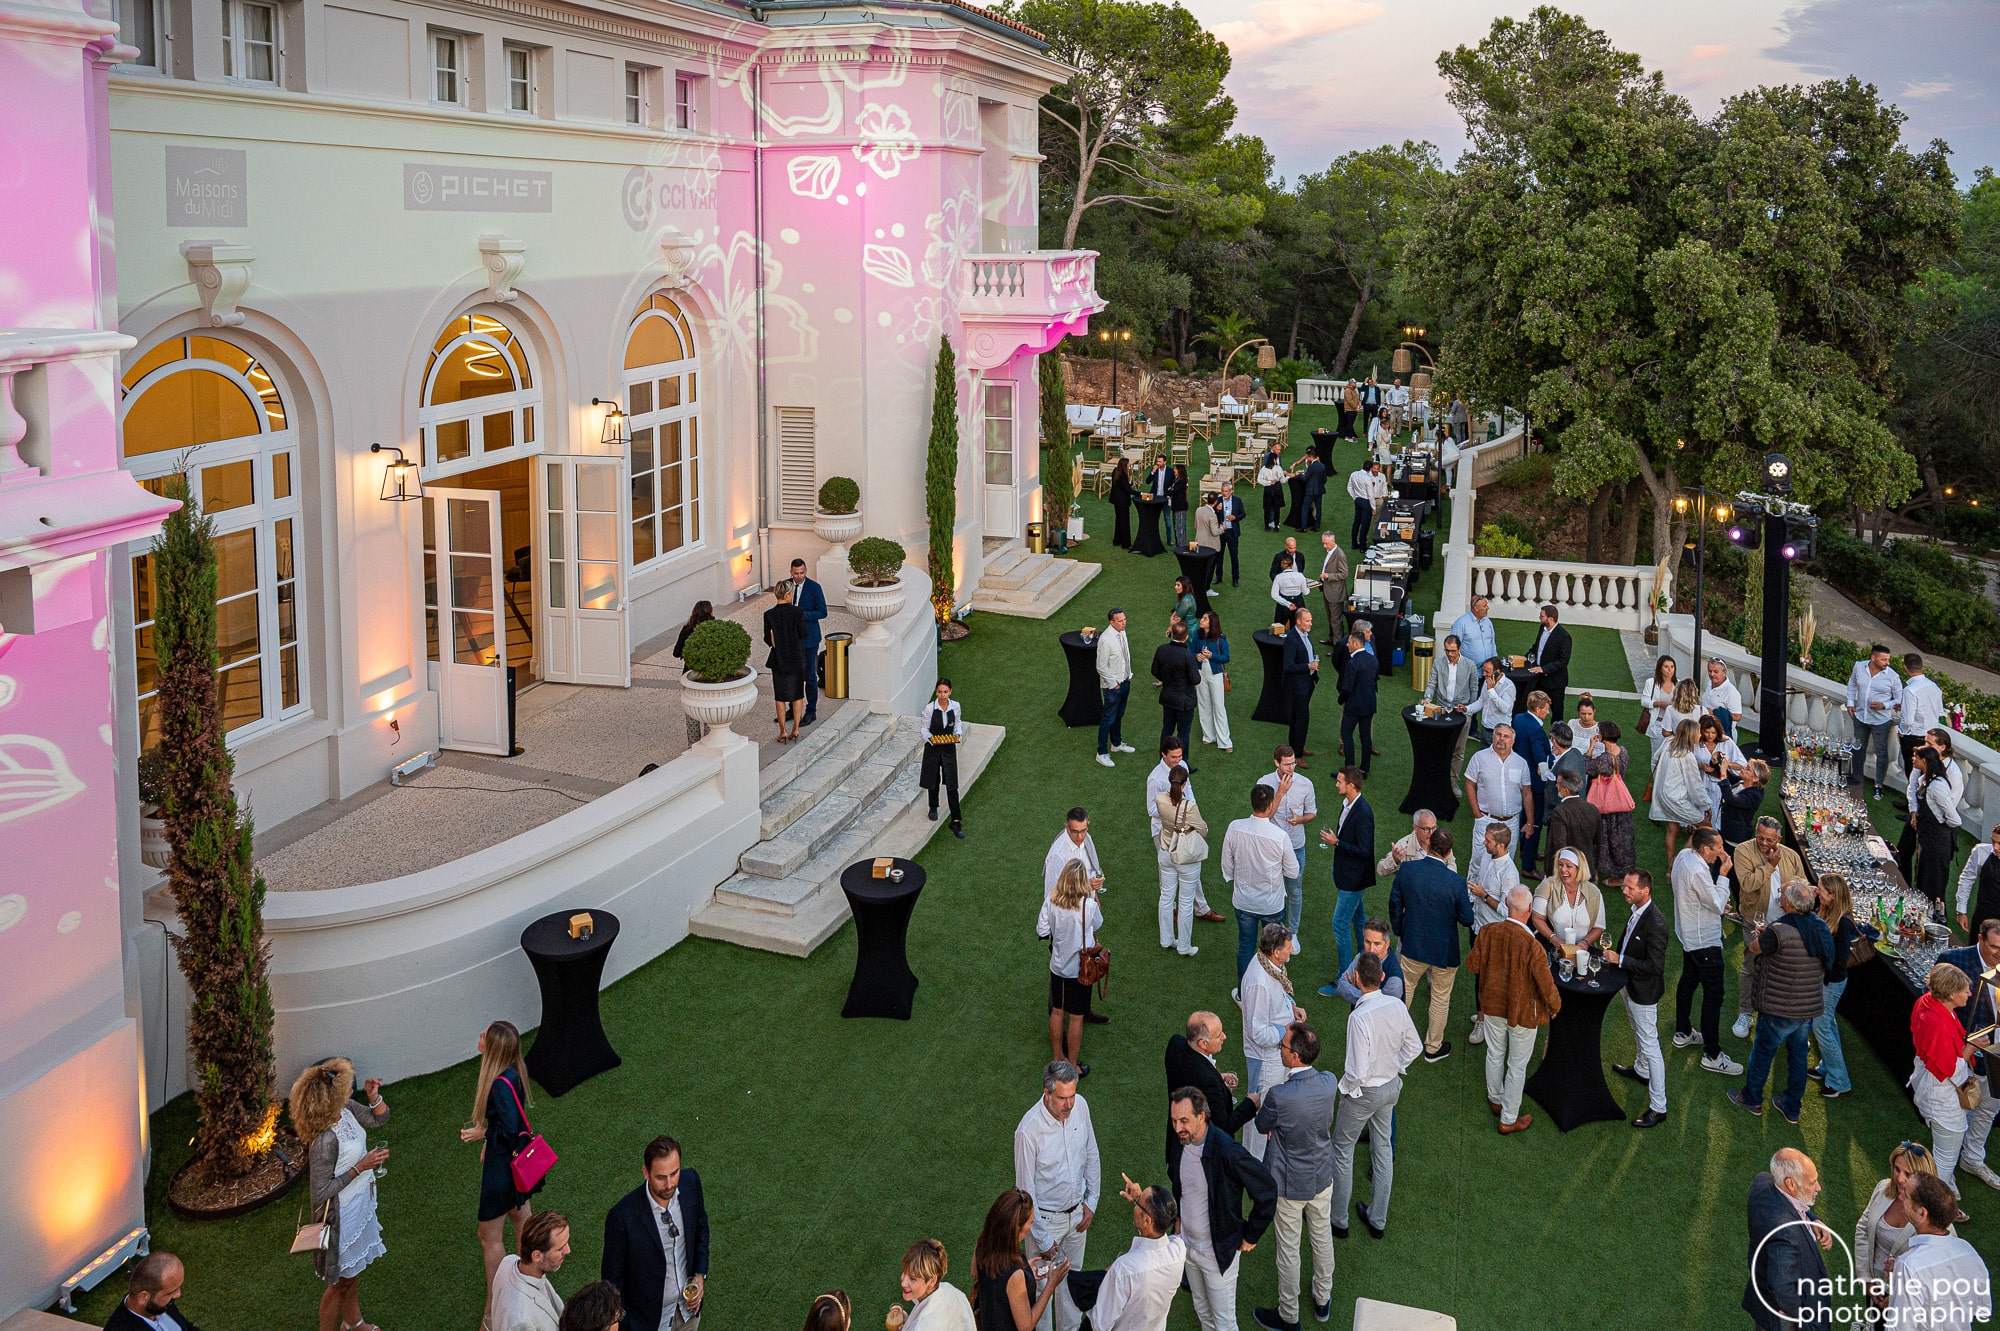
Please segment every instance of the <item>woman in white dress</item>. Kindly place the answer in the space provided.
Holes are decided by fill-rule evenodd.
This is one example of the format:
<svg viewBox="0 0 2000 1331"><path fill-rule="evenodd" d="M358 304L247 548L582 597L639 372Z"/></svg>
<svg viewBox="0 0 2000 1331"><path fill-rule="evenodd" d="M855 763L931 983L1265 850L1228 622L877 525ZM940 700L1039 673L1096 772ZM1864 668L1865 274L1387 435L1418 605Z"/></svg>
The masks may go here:
<svg viewBox="0 0 2000 1331"><path fill-rule="evenodd" d="M352 1098L356 1075L349 1059L336 1056L306 1068L290 1091L289 1108L294 1127L308 1147L311 1216L327 1224L327 1241L315 1258L315 1270L326 1285L319 1306L319 1331L379 1331L361 1318L357 1279L366 1267L386 1253L376 1212L375 1170L389 1159L387 1147L369 1148L366 1134L390 1117L377 1078L363 1083L365 1104Z"/></svg>
<svg viewBox="0 0 2000 1331"><path fill-rule="evenodd" d="M1720 829L1722 805L1722 784L1720 778L1724 760L1740 769L1746 762L1745 756L1732 737L1724 733L1719 719L1713 713L1704 713L1697 719L1698 733L1698 746L1709 803L1709 824Z"/></svg>
<svg viewBox="0 0 2000 1331"><path fill-rule="evenodd" d="M1209 850L1205 837L1208 827L1188 789L1188 769L1179 763L1168 774L1169 788L1155 797L1155 811L1160 827L1156 847L1165 857L1159 868L1160 887L1158 918L1161 948L1173 948L1182 956L1195 956L1199 950L1190 941L1194 904L1201 893L1201 875Z"/></svg>
<svg viewBox="0 0 2000 1331"><path fill-rule="evenodd" d="M1676 657L1663 654L1656 662L1652 677L1641 685L1640 696L1644 719L1643 732L1650 744L1649 768L1656 768L1668 732L1663 730L1666 709L1671 705L1678 681ZM1641 799L1645 801L1651 798L1651 780Z"/></svg>
<svg viewBox="0 0 2000 1331"><path fill-rule="evenodd" d="M1671 863L1676 852L1681 829L1707 823L1709 813L1709 798L1701 765L1698 724L1690 717L1680 722L1663 752L1654 774L1654 793L1649 813L1653 821L1664 823L1667 861Z"/></svg>
<svg viewBox="0 0 2000 1331"><path fill-rule="evenodd" d="M1698 721L1702 713L1699 687L1694 680L1681 680L1676 686L1667 706L1662 713L1662 728L1654 757L1656 780L1659 756L1665 752L1669 743L1684 721Z"/></svg>

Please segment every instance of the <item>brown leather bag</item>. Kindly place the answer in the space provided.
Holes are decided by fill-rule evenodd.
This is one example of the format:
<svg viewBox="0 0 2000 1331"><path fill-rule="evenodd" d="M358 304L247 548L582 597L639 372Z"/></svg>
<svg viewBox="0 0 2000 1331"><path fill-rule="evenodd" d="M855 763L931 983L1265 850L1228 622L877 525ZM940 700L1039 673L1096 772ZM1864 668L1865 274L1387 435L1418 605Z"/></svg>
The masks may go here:
<svg viewBox="0 0 2000 1331"><path fill-rule="evenodd" d="M1108 990L1107 979L1110 968L1111 960L1108 949L1100 943L1094 943L1081 949L1079 955L1078 982L1087 988L1093 985L1099 986L1099 998L1106 997ZM1087 904L1079 909L1087 924Z"/></svg>

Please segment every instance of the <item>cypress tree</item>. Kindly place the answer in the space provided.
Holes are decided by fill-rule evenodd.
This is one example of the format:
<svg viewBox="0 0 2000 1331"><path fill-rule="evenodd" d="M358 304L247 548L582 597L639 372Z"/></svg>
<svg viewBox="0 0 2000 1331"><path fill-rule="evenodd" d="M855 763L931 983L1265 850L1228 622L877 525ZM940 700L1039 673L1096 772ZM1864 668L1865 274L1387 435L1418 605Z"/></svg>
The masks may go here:
<svg viewBox="0 0 2000 1331"><path fill-rule="evenodd" d="M955 358L948 336L942 336L936 363L933 411L926 470L926 504L930 530L928 570L933 586L933 605L940 625L950 620L955 582L953 545L956 520L956 477L959 452Z"/></svg>
<svg viewBox="0 0 2000 1331"><path fill-rule="evenodd" d="M1042 461L1043 515L1049 540L1053 543L1058 533L1066 532L1075 489L1066 412L1066 397L1061 363L1057 354L1052 350L1041 356L1039 361Z"/></svg>

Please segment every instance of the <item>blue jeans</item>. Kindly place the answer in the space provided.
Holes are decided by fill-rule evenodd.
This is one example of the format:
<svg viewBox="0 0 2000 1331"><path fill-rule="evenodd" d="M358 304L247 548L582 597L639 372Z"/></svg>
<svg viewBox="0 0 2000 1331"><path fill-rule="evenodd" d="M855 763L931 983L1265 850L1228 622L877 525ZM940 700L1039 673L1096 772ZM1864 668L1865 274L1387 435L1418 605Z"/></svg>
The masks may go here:
<svg viewBox="0 0 2000 1331"><path fill-rule="evenodd" d="M1286 894L1286 907L1284 920L1296 940L1302 916L1303 898L1303 877L1293 877L1284 879ZM1303 847L1296 850L1302 866L1302 872L1306 853Z"/></svg>
<svg viewBox="0 0 2000 1331"><path fill-rule="evenodd" d="M1781 1018L1759 1013L1753 1051L1742 1096L1749 1105L1761 1104L1766 1083L1770 1076L1779 1048L1784 1047L1788 1061L1788 1079L1785 1091L1776 1098L1777 1107L1789 1118L1798 1118L1807 1084L1807 1045L1813 1022L1807 1019Z"/></svg>
<svg viewBox="0 0 2000 1331"><path fill-rule="evenodd" d="M1820 1050L1820 1067L1824 1074L1826 1087L1831 1090L1850 1091L1852 1086L1845 1063L1835 1012L1837 1004L1848 982L1844 979L1824 984L1824 1005L1821 1017L1812 1023L1811 1033Z"/></svg>
<svg viewBox="0 0 2000 1331"><path fill-rule="evenodd" d="M1114 689L1101 689L1101 714L1096 751L1100 754L1108 754L1112 744L1123 744L1121 721L1130 695L1131 684L1129 679Z"/></svg>
<svg viewBox="0 0 2000 1331"><path fill-rule="evenodd" d="M1256 953L1258 936L1264 926L1271 923L1284 924L1285 920L1283 911L1262 915L1248 912L1238 907L1232 906L1238 926L1237 967L1235 974L1239 981Z"/></svg>
<svg viewBox="0 0 2000 1331"><path fill-rule="evenodd" d="M1337 904L1331 921L1337 948L1336 976L1345 976L1360 948L1362 926L1366 917L1365 892L1341 890L1337 894Z"/></svg>
<svg viewBox="0 0 2000 1331"><path fill-rule="evenodd" d="M1893 748L1894 723L1891 719L1871 724L1861 718L1868 713L1860 712L1852 720L1853 742L1856 746L1851 780L1861 783L1870 747L1874 748L1877 754L1875 784L1880 786L1886 778Z"/></svg>

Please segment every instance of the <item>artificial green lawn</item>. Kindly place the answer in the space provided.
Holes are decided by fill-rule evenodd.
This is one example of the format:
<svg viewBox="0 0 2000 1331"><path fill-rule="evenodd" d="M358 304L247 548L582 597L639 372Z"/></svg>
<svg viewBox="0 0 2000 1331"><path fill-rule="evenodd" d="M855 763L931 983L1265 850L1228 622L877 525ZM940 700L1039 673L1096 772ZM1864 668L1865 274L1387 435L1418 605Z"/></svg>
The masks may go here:
<svg viewBox="0 0 2000 1331"><path fill-rule="evenodd" d="M539 1202L572 1217L574 1252L555 1283L566 1294L597 1274L604 1211L637 1181L640 1147L659 1131L679 1136L706 1186L714 1237L707 1327L790 1331L820 1289L844 1286L865 1329L896 1299L899 1254L922 1234L947 1243L953 1282L966 1286L974 1237L989 1202L1011 1183L1011 1130L1037 1095L1046 1046L1046 947L1033 937L1043 855L1070 805L1087 805L1108 875L1105 940L1116 954L1106 1027L1086 1027L1084 1054L1108 1200L1121 1174L1162 1180L1163 1045L1195 1007L1220 1011L1230 1034L1222 1065L1240 1072L1240 1019L1230 1000L1234 924L1196 925L1200 956L1186 960L1157 948L1155 875L1142 804L1159 725L1145 666L1172 602L1173 563L1111 548L1109 506L1091 496L1080 557L1107 565L1081 596L1050 622L980 615L942 658L971 720L1006 725L1009 738L965 802L966 840L938 837L922 856L930 877L910 931L909 954L922 983L910 1023L839 1020L855 946L848 927L805 962L692 938L604 993L604 1021L625 1065L531 1111L562 1158ZM1650 1133L1607 1122L1562 1135L1540 1114L1528 1134L1502 1140L1484 1103L1483 1050L1464 1044L1472 988L1466 976L1455 992L1451 1058L1411 1069L1400 1107L1397 1182L1386 1241L1356 1236L1338 1246L1334 1326L1346 1327L1357 1295L1445 1310L1469 1328L1739 1325L1746 1245L1742 1202L1750 1179L1779 1145L1803 1146L1822 1167L1822 1215L1847 1233L1899 1138L1929 1138L1899 1086L1909 1069L1883 1067L1856 1038L1846 1044L1856 1092L1834 1102L1809 1092L1800 1126L1749 1117L1722 1096L1737 1081L1699 1071L1699 1050L1669 1050L1671 1117ZM476 1149L455 1139L474 1092L472 1063L390 1087L392 1167L380 1190L388 1255L362 1278L363 1313L390 1331L474 1331L482 1303L475 1231ZM191 1225L165 1208L164 1182L185 1157L193 1106L185 1096L157 1112L149 1211L156 1243L188 1259L187 1313L209 1331L311 1326L318 1290L306 1260L286 1255L298 1197L237 1221ZM1239 654L1232 756L1196 743L1197 789L1212 823L1240 816L1283 728L1249 721L1260 669L1248 634L1269 619L1267 565L1280 537L1260 530L1258 496L1246 494L1245 582L1215 600ZM1091 623L1115 602L1130 610L1138 676L1125 733L1138 750L1109 771L1091 762L1095 728L1063 729L1055 714L1068 685L1057 633ZM1330 856L1313 835L1297 989L1338 1070L1346 1005L1312 993L1332 971ZM1371 798L1381 850L1408 825L1396 811L1411 772L1398 709L1410 699L1407 666L1384 676ZM1577 629L1573 688L1633 688L1614 633ZM1323 688L1312 734L1323 820L1336 805L1337 703ZM1276 1299L1271 1239L1245 1258L1238 1322ZM1109 1200L1092 1234L1089 1264L1107 1265L1132 1239L1129 1208ZM1989 1251L2000 1237L2000 1199L1968 1179L1966 1238ZM1361 450L1343 442L1325 516L1343 538L1349 521L1343 481ZM1630 1032L1616 1003L1605 1020L1606 1060L1630 1061ZM1639 858L1665 889L1661 836L1642 821ZM1303 408L1295 418L1293 453L1333 412ZM487 1013L425 1014L462 1027L468 1054ZM1501 623L1501 650L1526 650L1531 625ZM1418 605L1434 612L1442 563L1423 574ZM1644 1109L1642 1088L1610 1078L1629 1114ZM100 1324L115 1295L109 1284L85 1302ZM1206 891L1225 912L1229 893L1210 863ZM1625 724L1636 703L1608 700L1599 714ZM1463 808L1451 826L1464 858L1471 818ZM1387 882L1369 892L1374 914L1386 909ZM1169 1325L1196 1325L1185 1297ZM1747 1062L1747 1042L1724 1038L1727 1050Z"/></svg>

